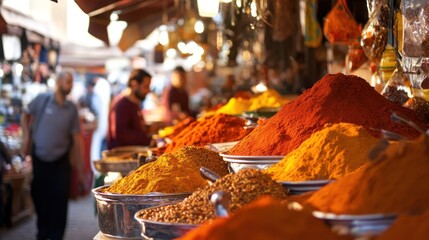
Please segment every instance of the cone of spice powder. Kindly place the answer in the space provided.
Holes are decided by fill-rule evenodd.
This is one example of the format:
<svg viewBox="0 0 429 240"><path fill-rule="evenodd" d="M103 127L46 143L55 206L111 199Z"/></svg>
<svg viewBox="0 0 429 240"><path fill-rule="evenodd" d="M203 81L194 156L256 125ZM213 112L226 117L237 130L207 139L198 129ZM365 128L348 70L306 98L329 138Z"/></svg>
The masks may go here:
<svg viewBox="0 0 429 240"><path fill-rule="evenodd" d="M334 182L329 184L316 192L308 199L304 205L311 208L313 207L321 211L339 214L400 214L417 213L429 210L429 136L423 134L418 140L410 142L404 141L390 145L375 161L360 168L354 172Z"/></svg>
<svg viewBox="0 0 429 240"><path fill-rule="evenodd" d="M390 116L393 111L424 128L428 126L417 116L414 111L398 105L388 100L377 92L363 79L357 76L338 73L327 75L316 83L312 88L307 90L301 95L286 105L275 115L254 130L231 149L227 153L231 155L260 156L283 156L295 149L315 132L321 130L326 123L336 123L345 122L363 126L376 137L380 137L380 132L373 129L385 129L405 136L412 139L420 134L413 128L391 121Z"/></svg>

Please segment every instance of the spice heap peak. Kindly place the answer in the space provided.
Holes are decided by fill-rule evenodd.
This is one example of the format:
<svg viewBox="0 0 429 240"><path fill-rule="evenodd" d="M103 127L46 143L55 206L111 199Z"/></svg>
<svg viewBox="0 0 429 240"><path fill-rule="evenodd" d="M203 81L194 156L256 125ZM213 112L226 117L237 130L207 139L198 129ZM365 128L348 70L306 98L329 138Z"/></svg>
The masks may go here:
<svg viewBox="0 0 429 240"><path fill-rule="evenodd" d="M378 93L363 79L357 76L338 73L327 75L316 83L312 88L307 90L291 102L287 104L275 115L255 129L227 153L231 155L248 155L252 156L265 155L285 155L295 149L315 132L321 130L326 123L338 123L342 122L351 123L365 127L373 135L379 138L380 132L371 129L384 129L401 134L409 138L416 138L420 134L411 127L399 124L390 120L391 113L395 112L425 128L426 124L411 110L393 103Z"/></svg>
<svg viewBox="0 0 429 240"><path fill-rule="evenodd" d="M236 239L257 240L264 239L277 240L292 239L309 240L318 239L341 240L352 240L351 236L340 236L336 234L322 221L313 217L310 213L302 211L297 211L289 209L287 205L275 199L265 196L240 209L233 215L227 218L217 218L212 222L190 231L179 240L191 240L204 239L208 240L223 239Z"/></svg>
<svg viewBox="0 0 429 240"><path fill-rule="evenodd" d="M200 176L200 167L203 166L210 169L222 177L228 173L227 165L222 159L217 152L212 151L202 147L187 146L173 153L167 153L160 156L156 161L145 164L140 167L132 173L119 180L109 187L104 190L107 192L121 194L146 194L151 192L172 193L185 193L192 192L201 187L208 185L207 181Z"/></svg>
<svg viewBox="0 0 429 240"><path fill-rule="evenodd" d="M185 146L204 146L211 143L219 143L236 141L240 140L250 133L251 129L244 129L245 123L244 119L234 116L220 113L210 116L206 116L193 122L190 124L173 138L171 143L168 144L165 152L173 152Z"/></svg>
<svg viewBox="0 0 429 240"><path fill-rule="evenodd" d="M388 214L392 213L396 214L403 213L418 213L429 209L429 136L423 135L417 140L409 142L405 141L390 145L376 160L335 182L328 185L316 192L310 197L305 205L309 205L325 212L330 212L340 214L369 214L384 213Z"/></svg>
<svg viewBox="0 0 429 240"><path fill-rule="evenodd" d="M328 124L321 130L311 135L311 137L304 141L299 147L288 154L282 160L264 171L271 175L273 179L280 181L300 181L313 180L338 179L350 173L369 161L368 157L369 151L373 149L378 143L378 139L370 135L366 129L358 125L347 123L339 123L337 124Z"/></svg>

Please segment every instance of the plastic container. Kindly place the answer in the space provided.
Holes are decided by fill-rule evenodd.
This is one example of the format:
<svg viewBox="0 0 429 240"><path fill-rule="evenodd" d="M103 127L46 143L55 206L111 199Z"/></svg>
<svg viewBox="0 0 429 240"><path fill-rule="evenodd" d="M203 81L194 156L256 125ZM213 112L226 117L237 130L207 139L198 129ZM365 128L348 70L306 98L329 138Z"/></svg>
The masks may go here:
<svg viewBox="0 0 429 240"><path fill-rule="evenodd" d="M401 1L401 5L400 7L402 14L402 38L400 42L399 50L402 57L402 64L404 71L410 78L413 88L420 89L423 81L429 74L429 1L425 0L409 0L405 1Z"/></svg>

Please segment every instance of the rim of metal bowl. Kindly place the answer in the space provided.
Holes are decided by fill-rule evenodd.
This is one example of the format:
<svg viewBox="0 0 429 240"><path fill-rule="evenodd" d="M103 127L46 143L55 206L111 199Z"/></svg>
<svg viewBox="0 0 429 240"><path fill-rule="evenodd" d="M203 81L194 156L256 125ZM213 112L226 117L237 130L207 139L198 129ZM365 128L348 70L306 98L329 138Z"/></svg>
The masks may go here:
<svg viewBox="0 0 429 240"><path fill-rule="evenodd" d="M113 201L125 201L128 199L132 200L141 198L150 199L164 198L175 197L191 195L192 193L193 192L185 193L159 193L137 194L123 194L111 193L107 192L107 194L99 191L110 186L106 185L105 185L93 189L91 190L94 195L97 199Z"/></svg>

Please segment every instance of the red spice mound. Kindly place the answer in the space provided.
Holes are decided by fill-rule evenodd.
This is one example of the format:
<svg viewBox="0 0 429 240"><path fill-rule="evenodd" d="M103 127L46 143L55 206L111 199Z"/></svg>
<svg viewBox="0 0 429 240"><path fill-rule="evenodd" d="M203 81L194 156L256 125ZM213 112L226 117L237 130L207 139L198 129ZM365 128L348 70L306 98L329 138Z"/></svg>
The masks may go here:
<svg viewBox="0 0 429 240"><path fill-rule="evenodd" d="M309 212L290 210L286 204L281 204L280 202L269 197L263 197L240 209L230 217L226 218L217 218L212 222L201 226L187 233L181 240L192 240L203 239L207 240L230 239L236 239L257 240L264 239L277 240L292 239L309 240L320 239L341 240L352 239L352 237L346 236L340 236L331 231L329 227L322 221L313 217Z"/></svg>
<svg viewBox="0 0 429 240"><path fill-rule="evenodd" d="M365 214L388 213L400 214L403 213L418 213L429 209L429 136L423 135L416 141L404 141L390 145L375 161L328 185L317 191L306 201L305 206L318 209L324 212L330 212L340 214Z"/></svg>
<svg viewBox="0 0 429 240"><path fill-rule="evenodd" d="M190 124L196 121L196 119L192 117L187 117L178 123L174 128L173 133L168 136L169 138L173 138L177 135L183 130L187 128Z"/></svg>
<svg viewBox="0 0 429 240"><path fill-rule="evenodd" d="M427 239L429 236L429 210L423 214L419 215L405 215L398 218L392 226L377 238L377 240L404 240L402 239L411 240L418 240Z"/></svg>
<svg viewBox="0 0 429 240"><path fill-rule="evenodd" d="M313 133L322 129L326 123L336 123L345 122L363 126L369 130L374 137L379 137L380 132L371 130L371 128L389 130L413 138L417 137L419 133L411 127L396 123L390 120L390 116L393 111L423 127L426 127L425 123L411 110L393 103L385 98L377 92L363 79L358 76L339 74L329 74L317 82L312 88L307 90L291 102L287 104L275 115L262 125L254 129L252 133L247 136L231 149L228 154L235 155L248 155L252 156L263 155L285 155L296 148Z"/></svg>
<svg viewBox="0 0 429 240"><path fill-rule="evenodd" d="M225 114L215 114L217 115L207 116L191 123L173 138L171 143L167 145L166 152L173 152L185 146L204 146L210 143L221 143L242 140L252 129L244 129L245 121L244 119L234 116Z"/></svg>

